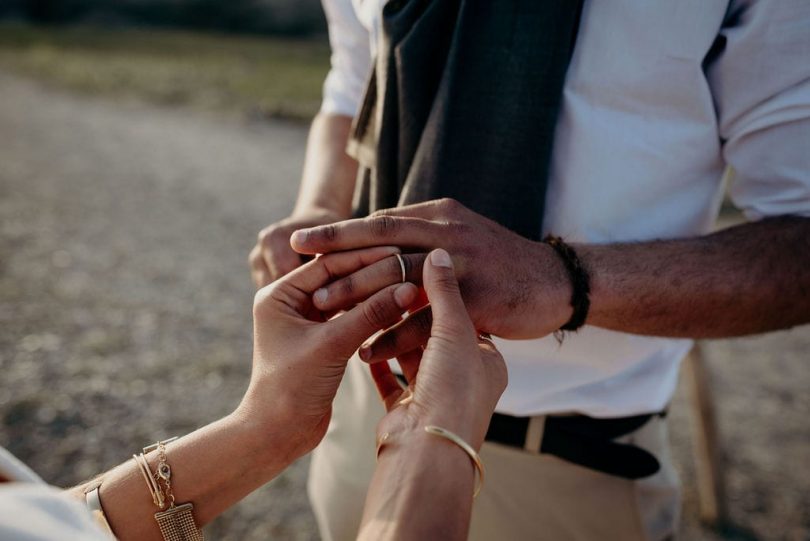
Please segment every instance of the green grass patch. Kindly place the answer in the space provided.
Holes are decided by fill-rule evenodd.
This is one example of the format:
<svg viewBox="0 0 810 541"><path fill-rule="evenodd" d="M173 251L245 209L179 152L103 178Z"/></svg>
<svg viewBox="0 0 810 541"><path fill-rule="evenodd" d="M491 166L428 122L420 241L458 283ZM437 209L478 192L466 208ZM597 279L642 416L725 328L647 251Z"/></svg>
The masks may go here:
<svg viewBox="0 0 810 541"><path fill-rule="evenodd" d="M321 98L321 87L329 66L329 48L325 40L300 40L281 38L245 37L166 30L114 30L91 27L47 28L5 24L0 26L0 68L27 75L72 90L90 94L139 99L153 103L183 105L209 109L251 111L268 115L306 119L317 113Z"/></svg>

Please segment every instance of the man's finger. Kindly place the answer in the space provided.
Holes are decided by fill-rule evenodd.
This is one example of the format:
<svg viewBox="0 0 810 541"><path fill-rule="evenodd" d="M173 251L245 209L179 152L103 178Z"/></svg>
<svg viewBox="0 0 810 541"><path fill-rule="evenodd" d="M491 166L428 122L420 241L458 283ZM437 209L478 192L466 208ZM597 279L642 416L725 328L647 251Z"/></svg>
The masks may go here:
<svg viewBox="0 0 810 541"><path fill-rule="evenodd" d="M368 218L356 219L295 231L291 238L291 246L300 253L309 254L324 253L382 245L396 245L402 247L429 248L440 244L446 240L447 232L442 224L418 218L385 216L373 216Z"/></svg>
<svg viewBox="0 0 810 541"><path fill-rule="evenodd" d="M324 323L326 338L348 357L353 352L366 340L381 329L385 329L399 321L404 310L416 299L418 289L414 284L406 283L387 287L352 309Z"/></svg>
<svg viewBox="0 0 810 541"><path fill-rule="evenodd" d="M431 337L442 337L455 340L462 339L474 340L476 336L475 331L462 298L450 255L443 248L431 251L423 268L423 285L432 307L433 319L431 330Z"/></svg>
<svg viewBox="0 0 810 541"><path fill-rule="evenodd" d="M248 260L250 266L252 279L257 288L261 288L270 283L270 273L262 256L261 251L261 247L258 245L253 248L250 254Z"/></svg>
<svg viewBox="0 0 810 541"><path fill-rule="evenodd" d="M409 384L412 384L416 379L423 352L421 348L418 348L397 356L397 361L401 368L403 375ZM388 364L386 363L374 363L377 364Z"/></svg>
<svg viewBox="0 0 810 541"><path fill-rule="evenodd" d="M403 216L427 219L430 220L442 215L442 203L446 200L438 199L409 205L401 207L395 207L384 209L375 212L370 216Z"/></svg>
<svg viewBox="0 0 810 541"><path fill-rule="evenodd" d="M317 290L313 296L313 302L317 308L323 311L328 311L343 307L350 306L367 298L372 294L386 286L406 281L419 284L422 279L422 267L427 254L401 254L387 257L354 273L333 282Z"/></svg>
<svg viewBox="0 0 810 541"><path fill-rule="evenodd" d="M283 279L299 290L311 295L315 290L340 277L345 276L374 263L399 251L397 247L385 246L324 255L300 267Z"/></svg>
<svg viewBox="0 0 810 541"><path fill-rule="evenodd" d="M387 412L390 411L397 402L402 394L403 390L396 377L392 372L387 362L372 364L370 367L371 374L377 388L378 392Z"/></svg>
<svg viewBox="0 0 810 541"><path fill-rule="evenodd" d="M431 306L425 306L414 312L399 323L378 336L374 340L360 348L359 354L362 360L372 363L391 359L425 345L430 335L432 320Z"/></svg>

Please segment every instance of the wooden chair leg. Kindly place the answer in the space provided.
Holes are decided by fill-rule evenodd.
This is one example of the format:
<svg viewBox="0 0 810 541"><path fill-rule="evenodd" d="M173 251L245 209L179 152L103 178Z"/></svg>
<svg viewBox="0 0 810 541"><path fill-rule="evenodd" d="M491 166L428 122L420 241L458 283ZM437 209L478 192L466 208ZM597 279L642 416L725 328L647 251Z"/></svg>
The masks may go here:
<svg viewBox="0 0 810 541"><path fill-rule="evenodd" d="M711 378L700 347L696 344L685 361L684 365L691 390L690 397L693 434L693 454L695 462L699 495L700 516L702 521L713 526L722 526L726 521L726 506L724 468L711 386Z"/></svg>

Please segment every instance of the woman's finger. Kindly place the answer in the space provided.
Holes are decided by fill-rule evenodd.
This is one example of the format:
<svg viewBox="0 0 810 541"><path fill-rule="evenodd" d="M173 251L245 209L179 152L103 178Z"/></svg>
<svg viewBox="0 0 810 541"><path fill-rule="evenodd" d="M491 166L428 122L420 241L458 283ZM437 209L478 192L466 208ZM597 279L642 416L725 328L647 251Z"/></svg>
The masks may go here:
<svg viewBox="0 0 810 541"><path fill-rule="evenodd" d="M392 372L387 362L381 362L370 366L371 374L377 388L379 394L387 412L390 412L399 399L403 392L403 390L396 377Z"/></svg>
<svg viewBox="0 0 810 541"><path fill-rule="evenodd" d="M313 293L313 304L321 310L326 311L349 306L361 301L386 286L406 281L419 284L422 279L422 267L427 254L397 254L386 257L349 275L339 279L320 288Z"/></svg>
<svg viewBox="0 0 810 541"><path fill-rule="evenodd" d="M474 342L476 333L462 298L450 255L443 248L431 251L424 266L423 275L423 284L432 308L433 319L430 336L454 341L459 340L463 341Z"/></svg>

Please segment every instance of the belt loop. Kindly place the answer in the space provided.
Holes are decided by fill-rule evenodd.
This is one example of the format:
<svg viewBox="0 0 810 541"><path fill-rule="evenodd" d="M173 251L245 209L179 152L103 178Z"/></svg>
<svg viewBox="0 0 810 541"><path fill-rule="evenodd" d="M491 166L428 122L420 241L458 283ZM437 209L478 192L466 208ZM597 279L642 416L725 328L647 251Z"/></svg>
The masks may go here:
<svg viewBox="0 0 810 541"><path fill-rule="evenodd" d="M528 428L527 426L524 448L527 452L528 451L539 455L544 431L546 416L535 416L529 418Z"/></svg>

